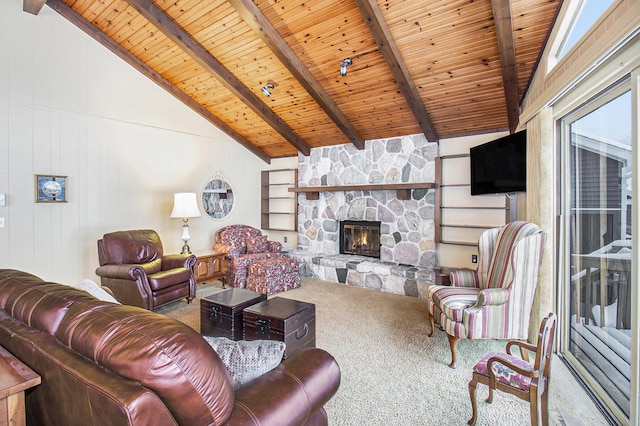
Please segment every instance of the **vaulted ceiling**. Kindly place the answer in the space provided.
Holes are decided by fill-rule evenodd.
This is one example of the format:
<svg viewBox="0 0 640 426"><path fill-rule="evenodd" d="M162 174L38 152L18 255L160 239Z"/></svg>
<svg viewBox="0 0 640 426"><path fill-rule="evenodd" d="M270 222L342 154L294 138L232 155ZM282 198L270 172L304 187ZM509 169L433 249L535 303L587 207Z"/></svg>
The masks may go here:
<svg viewBox="0 0 640 426"><path fill-rule="evenodd" d="M23 0L24 10L37 15L46 4L265 161L309 153L311 148L349 143L361 149L367 140L422 133L431 141L449 137L517 128L519 105L527 89L561 0L178 0ZM340 62L351 58L345 77L340 74ZM268 84L274 85L267 97L261 89Z"/></svg>

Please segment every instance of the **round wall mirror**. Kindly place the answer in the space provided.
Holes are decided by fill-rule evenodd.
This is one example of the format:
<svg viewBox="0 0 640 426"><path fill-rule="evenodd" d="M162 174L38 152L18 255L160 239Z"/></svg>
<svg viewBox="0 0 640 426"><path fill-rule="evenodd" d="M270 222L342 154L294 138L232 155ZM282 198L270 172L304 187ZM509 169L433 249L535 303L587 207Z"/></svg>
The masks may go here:
<svg viewBox="0 0 640 426"><path fill-rule="evenodd" d="M211 219L218 220L225 218L232 210L234 203L234 196L232 188L224 178L218 174L216 174L207 181L202 191L201 199L203 210Z"/></svg>

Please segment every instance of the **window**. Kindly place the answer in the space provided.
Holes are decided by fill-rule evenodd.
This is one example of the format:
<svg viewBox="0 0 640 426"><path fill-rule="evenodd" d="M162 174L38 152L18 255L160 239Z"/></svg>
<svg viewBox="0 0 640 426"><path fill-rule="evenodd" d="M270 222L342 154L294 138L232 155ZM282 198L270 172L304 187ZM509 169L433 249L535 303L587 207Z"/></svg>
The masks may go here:
<svg viewBox="0 0 640 426"><path fill-rule="evenodd" d="M554 60L550 61L554 65L567 54L567 53L589 30L612 4L616 0L573 0L569 5L563 22L559 26L562 34L558 37L559 42L557 46L554 50Z"/></svg>

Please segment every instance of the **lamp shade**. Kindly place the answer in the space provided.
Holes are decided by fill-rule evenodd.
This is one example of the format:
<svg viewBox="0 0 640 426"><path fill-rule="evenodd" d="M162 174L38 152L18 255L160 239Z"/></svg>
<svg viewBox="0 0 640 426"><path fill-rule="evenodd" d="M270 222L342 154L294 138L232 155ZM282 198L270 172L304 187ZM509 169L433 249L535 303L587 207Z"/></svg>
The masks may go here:
<svg viewBox="0 0 640 426"><path fill-rule="evenodd" d="M187 218L200 217L201 215L199 210L195 193L174 193L174 206L170 216L172 218Z"/></svg>

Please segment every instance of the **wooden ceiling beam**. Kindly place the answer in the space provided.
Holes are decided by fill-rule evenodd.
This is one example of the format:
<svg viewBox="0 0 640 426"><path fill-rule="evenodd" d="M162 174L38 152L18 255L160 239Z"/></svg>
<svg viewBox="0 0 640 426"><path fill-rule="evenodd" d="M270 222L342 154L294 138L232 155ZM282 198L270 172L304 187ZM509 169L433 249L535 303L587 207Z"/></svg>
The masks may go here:
<svg viewBox="0 0 640 426"><path fill-rule="evenodd" d="M153 81L176 98L207 120L259 158L269 164L272 158L253 144L213 114L203 106L188 96L169 81L121 46L110 37L101 31L79 14L67 5L61 0L48 0L47 5L106 48L119 57L135 69Z"/></svg>
<svg viewBox="0 0 640 426"><path fill-rule="evenodd" d="M324 89L285 41L252 0L229 0L228 2L232 5L249 26L256 32L263 41L300 83L311 96L355 146L359 149L364 149L365 140L347 118Z"/></svg>
<svg viewBox="0 0 640 426"><path fill-rule="evenodd" d="M380 10L376 0L354 0L364 18L377 44L379 49L388 65L394 78L414 115L422 131L425 135L428 141L434 142L438 141L439 137L430 116L410 75L407 67L393 38L389 28Z"/></svg>
<svg viewBox="0 0 640 426"><path fill-rule="evenodd" d="M514 132L518 125L520 112L519 107L518 78L513 29L510 4L510 0L492 0L492 7L498 47L500 57L502 76L510 134Z"/></svg>
<svg viewBox="0 0 640 426"><path fill-rule="evenodd" d="M227 68L205 49L171 18L149 0L125 0L160 31L171 40L200 65L218 79L222 85L241 100L251 109L300 152L306 156L310 155L310 146L299 136L256 95L230 72Z"/></svg>

